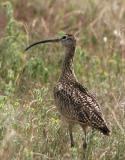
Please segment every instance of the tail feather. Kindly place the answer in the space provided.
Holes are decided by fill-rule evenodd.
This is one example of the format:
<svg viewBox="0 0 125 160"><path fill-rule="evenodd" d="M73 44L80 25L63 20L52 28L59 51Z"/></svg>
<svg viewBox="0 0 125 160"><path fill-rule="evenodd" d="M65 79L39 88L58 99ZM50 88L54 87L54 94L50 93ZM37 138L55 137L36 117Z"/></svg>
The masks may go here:
<svg viewBox="0 0 125 160"><path fill-rule="evenodd" d="M101 127L99 127L99 130L105 135L109 136L110 135L110 131L108 127L105 125Z"/></svg>

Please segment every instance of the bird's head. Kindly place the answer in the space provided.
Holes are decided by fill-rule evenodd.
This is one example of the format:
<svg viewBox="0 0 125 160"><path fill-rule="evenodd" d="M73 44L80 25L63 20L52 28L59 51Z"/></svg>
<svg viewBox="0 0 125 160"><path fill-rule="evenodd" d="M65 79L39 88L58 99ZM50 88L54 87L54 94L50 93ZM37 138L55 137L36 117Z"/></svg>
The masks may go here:
<svg viewBox="0 0 125 160"><path fill-rule="evenodd" d="M75 47L76 43L76 40L74 36L70 34L66 34L60 38L51 39L45 40L40 41L32 44L25 49L26 51L30 49L32 47L38 44L45 43L62 42L60 43L66 48L70 48Z"/></svg>
<svg viewBox="0 0 125 160"><path fill-rule="evenodd" d="M67 34L62 37L61 38L61 42L63 46L67 48L68 46L68 48L73 47L75 47L76 43L76 40L74 36L69 34Z"/></svg>

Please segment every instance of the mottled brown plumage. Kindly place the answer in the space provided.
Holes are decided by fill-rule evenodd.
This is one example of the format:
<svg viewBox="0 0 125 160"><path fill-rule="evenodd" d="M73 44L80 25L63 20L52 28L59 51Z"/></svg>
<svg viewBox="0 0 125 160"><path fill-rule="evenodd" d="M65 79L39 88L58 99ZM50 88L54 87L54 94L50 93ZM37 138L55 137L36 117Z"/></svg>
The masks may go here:
<svg viewBox="0 0 125 160"><path fill-rule="evenodd" d="M65 49L65 55L62 67L62 69L60 77L55 87L54 88L54 95L55 103L57 107L58 110L62 116L67 122L69 126L69 131L71 142L71 146L74 146L74 142L72 132L72 128L75 124L79 124L83 129L85 133L85 140L84 147L86 147L86 129L87 127L91 127L96 129L100 131L105 135L109 135L110 130L108 129L98 102L94 95L91 93L83 86L78 82L74 73L73 66L73 59L75 51L76 43L74 36L68 34L58 39L47 40L35 43L27 48L28 49L33 46L40 43L53 42L61 42Z"/></svg>
<svg viewBox="0 0 125 160"><path fill-rule="evenodd" d="M56 105L59 111L69 124L70 132L71 137L72 137L72 126L75 124L79 124L83 129L86 135L86 128L89 126L96 129L101 131L104 135L109 135L109 130L104 119L101 111L100 106L95 97L84 87L78 82L76 78L74 73L72 64L75 51L75 47L76 43L75 38L71 35L66 35L64 38L63 42L62 42L65 48L65 56L63 64L61 76L60 76L59 80L54 89L54 97ZM71 146L73 146L74 142L71 142ZM71 141L73 141L72 138L71 139Z"/></svg>

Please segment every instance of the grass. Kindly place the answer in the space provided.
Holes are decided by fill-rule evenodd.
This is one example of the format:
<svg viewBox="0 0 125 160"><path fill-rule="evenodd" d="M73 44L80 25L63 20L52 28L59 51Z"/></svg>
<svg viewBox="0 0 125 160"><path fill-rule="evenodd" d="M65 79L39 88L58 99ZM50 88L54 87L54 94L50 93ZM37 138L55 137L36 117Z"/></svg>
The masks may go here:
<svg viewBox="0 0 125 160"><path fill-rule="evenodd" d="M18 2L13 0L1 3L0 8L5 17L3 20L6 25L2 30L4 31L0 39L0 157L4 160L68 160L76 160L83 159L82 144L83 132L77 125L74 130L75 148L70 148L70 142L68 132L66 125L61 122L59 114L54 105L52 90L59 76L64 49L60 46L55 44L49 45L38 46L26 53L24 51L25 47L32 42L50 37L55 37L63 34L66 32L75 34L77 38L77 45L74 63L75 72L80 82L90 90L95 93L102 107L103 112L112 131L110 137L106 137L97 132L89 132L89 145L84 155L84 159L89 160L121 160L125 159L125 108L124 104L125 98L124 94L125 86L125 58L124 53L125 49L124 18L125 14L124 5L124 0L114 1L113 0L100 2L99 0L79 1L80 2L63 0L59 1L51 0L24 1Z"/></svg>

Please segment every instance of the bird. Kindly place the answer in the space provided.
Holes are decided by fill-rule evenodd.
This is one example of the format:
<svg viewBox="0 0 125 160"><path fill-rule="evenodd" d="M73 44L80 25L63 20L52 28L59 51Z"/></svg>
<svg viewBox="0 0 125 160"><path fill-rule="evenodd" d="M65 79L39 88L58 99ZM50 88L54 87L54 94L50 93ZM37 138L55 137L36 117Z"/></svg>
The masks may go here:
<svg viewBox="0 0 125 160"><path fill-rule="evenodd" d="M58 80L53 90L54 98L56 107L60 114L67 123L69 134L71 147L74 147L75 143L73 137L73 128L76 124L80 125L83 130L84 134L83 148L85 149L87 146L87 128L89 127L93 130L97 130L104 134L105 135L109 136L110 134L110 130L107 124L101 109L101 107L96 97L85 87L78 81L74 72L73 62L76 46L76 38L71 34L66 34L58 38L52 39L43 40L32 44L25 49L26 51L30 49L32 47L39 44L44 43L52 43L54 42L61 43L65 50L64 58L60 75Z"/></svg>

